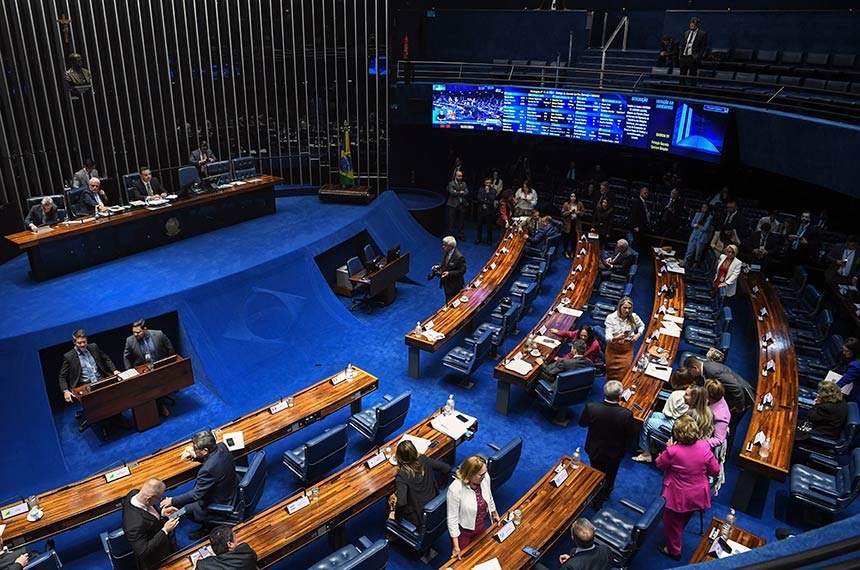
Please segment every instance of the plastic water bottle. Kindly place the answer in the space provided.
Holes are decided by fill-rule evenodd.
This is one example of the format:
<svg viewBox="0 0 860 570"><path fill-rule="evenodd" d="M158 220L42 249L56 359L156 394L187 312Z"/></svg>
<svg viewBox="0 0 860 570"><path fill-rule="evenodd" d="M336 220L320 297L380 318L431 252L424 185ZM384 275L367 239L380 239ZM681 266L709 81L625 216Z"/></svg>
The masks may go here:
<svg viewBox="0 0 860 570"><path fill-rule="evenodd" d="M346 377L347 381L352 381L354 377L354 372L353 367L351 363L349 363L346 369Z"/></svg>
<svg viewBox="0 0 860 570"><path fill-rule="evenodd" d="M723 539L728 539L731 531L735 525L737 519L735 509L731 509L725 519L725 521L721 528L721 535Z"/></svg>
<svg viewBox="0 0 860 570"><path fill-rule="evenodd" d="M420 321L416 323L416 326L413 332L414 335L419 336L423 333L423 329Z"/></svg>
<svg viewBox="0 0 860 570"><path fill-rule="evenodd" d="M444 411L444 415L450 415L454 412L455 408L455 402L453 394L450 394L445 406Z"/></svg>
<svg viewBox="0 0 860 570"><path fill-rule="evenodd" d="M643 355L639 359L637 363L637 369L643 371L648 368L648 360L647 356Z"/></svg>
<svg viewBox="0 0 860 570"><path fill-rule="evenodd" d="M581 464L581 448L578 446L572 455L571 467L574 469L578 469Z"/></svg>
<svg viewBox="0 0 860 570"><path fill-rule="evenodd" d="M535 336L533 333L529 335L527 345L526 347L528 351L530 351L534 348Z"/></svg>
<svg viewBox="0 0 860 570"><path fill-rule="evenodd" d="M770 453L771 447L771 438L767 437L763 444L762 444L760 449L759 454L761 458L768 458Z"/></svg>

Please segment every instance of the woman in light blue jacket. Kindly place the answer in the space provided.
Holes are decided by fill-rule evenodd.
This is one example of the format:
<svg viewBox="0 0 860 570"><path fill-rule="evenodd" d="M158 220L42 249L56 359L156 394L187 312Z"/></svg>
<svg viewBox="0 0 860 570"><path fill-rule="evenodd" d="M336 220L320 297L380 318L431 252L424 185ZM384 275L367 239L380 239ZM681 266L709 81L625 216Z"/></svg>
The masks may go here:
<svg viewBox="0 0 860 570"><path fill-rule="evenodd" d="M703 254L709 243L710 239L710 233L713 217L708 203L703 203L700 212L696 213L691 223L692 231L689 238L687 249L683 265L687 266L701 262Z"/></svg>

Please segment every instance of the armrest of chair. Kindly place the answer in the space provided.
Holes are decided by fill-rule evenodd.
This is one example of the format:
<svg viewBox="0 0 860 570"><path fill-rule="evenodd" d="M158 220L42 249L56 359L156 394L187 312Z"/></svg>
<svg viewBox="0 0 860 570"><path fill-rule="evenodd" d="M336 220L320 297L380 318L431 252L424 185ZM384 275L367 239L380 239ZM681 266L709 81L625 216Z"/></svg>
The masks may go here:
<svg viewBox="0 0 860 570"><path fill-rule="evenodd" d="M839 498L836 494L831 491L814 484L810 484L809 487L810 490L825 496L826 497L835 500Z"/></svg>
<svg viewBox="0 0 860 570"><path fill-rule="evenodd" d="M361 546L361 550L365 550L373 545L373 542L365 536L361 536L358 540Z"/></svg>
<svg viewBox="0 0 860 570"><path fill-rule="evenodd" d="M206 508L207 512L228 515L232 514L234 509L233 505L224 503L215 503L209 504Z"/></svg>
<svg viewBox="0 0 860 570"><path fill-rule="evenodd" d="M841 443L837 440L816 435L812 435L803 443L813 443L819 446L827 448L835 448Z"/></svg>
<svg viewBox="0 0 860 570"><path fill-rule="evenodd" d="M491 442L489 444L488 442L488 447L495 451L498 451L502 448L498 444Z"/></svg>
<svg viewBox="0 0 860 570"><path fill-rule="evenodd" d="M108 532L103 532L99 535L104 550L106 554L110 555L110 551L108 543Z"/></svg>
<svg viewBox="0 0 860 570"><path fill-rule="evenodd" d="M835 460L817 453L810 453L808 460L808 464L814 464L821 467L829 473L834 474L839 470L839 463Z"/></svg>
<svg viewBox="0 0 860 570"><path fill-rule="evenodd" d="M246 466L238 465L235 467L235 471L240 480L241 480L243 476L247 473L248 469L248 467Z"/></svg>
<svg viewBox="0 0 860 570"><path fill-rule="evenodd" d="M396 521L388 521L392 522L398 526L401 527L402 531L407 532L413 534L417 534L418 530L416 526L409 521L404 518L400 520Z"/></svg>
<svg viewBox="0 0 860 570"><path fill-rule="evenodd" d="M386 394L384 396L383 394L383 399L387 402L391 401L394 397L392 395Z"/></svg>
<svg viewBox="0 0 860 570"><path fill-rule="evenodd" d="M620 500L620 504L641 515L645 513L645 508L630 500L626 499Z"/></svg>

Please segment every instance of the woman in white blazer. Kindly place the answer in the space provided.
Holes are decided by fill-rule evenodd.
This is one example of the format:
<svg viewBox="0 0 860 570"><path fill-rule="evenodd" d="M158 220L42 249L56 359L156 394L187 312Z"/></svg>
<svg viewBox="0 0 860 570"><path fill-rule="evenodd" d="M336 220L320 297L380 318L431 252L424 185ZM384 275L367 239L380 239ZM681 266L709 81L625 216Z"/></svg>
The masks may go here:
<svg viewBox="0 0 860 570"><path fill-rule="evenodd" d="M715 279L715 295L719 288L726 288L726 297L733 297L737 289L737 280L741 272L742 262L737 258L738 248L733 243L726 247L717 264Z"/></svg>
<svg viewBox="0 0 860 570"><path fill-rule="evenodd" d="M487 475L486 461L478 456L471 456L466 459L456 472L456 478L447 490L447 525L452 542L453 556L459 557L460 551L485 529L489 521L497 522L499 518L491 491L490 479Z"/></svg>

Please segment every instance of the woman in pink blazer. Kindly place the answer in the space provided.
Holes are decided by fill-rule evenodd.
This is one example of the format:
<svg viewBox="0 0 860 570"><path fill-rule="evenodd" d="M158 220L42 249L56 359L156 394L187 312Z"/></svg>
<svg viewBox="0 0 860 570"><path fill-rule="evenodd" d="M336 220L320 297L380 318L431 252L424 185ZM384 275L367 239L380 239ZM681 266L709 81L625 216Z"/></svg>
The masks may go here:
<svg viewBox="0 0 860 570"><path fill-rule="evenodd" d="M707 441L700 439L697 423L691 416L685 415L675 421L673 428L673 437L669 439L666 450L656 458L656 466L664 472L662 496L667 500L663 512L663 519L666 545L657 547L661 553L675 560L680 560L682 545L682 534L693 513L702 509L709 508L711 504L711 493L708 477L719 475L720 468Z"/></svg>

